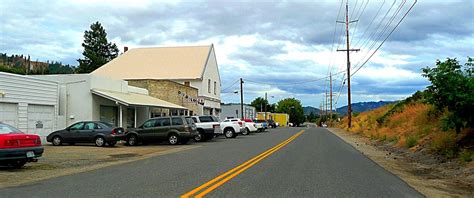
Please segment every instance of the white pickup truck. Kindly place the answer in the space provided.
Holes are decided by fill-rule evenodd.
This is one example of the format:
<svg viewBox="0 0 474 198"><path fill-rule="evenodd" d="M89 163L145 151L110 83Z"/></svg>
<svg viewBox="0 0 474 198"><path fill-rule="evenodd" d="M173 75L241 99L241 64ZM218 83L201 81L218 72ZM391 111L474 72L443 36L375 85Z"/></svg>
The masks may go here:
<svg viewBox="0 0 474 198"><path fill-rule="evenodd" d="M222 133L221 129L220 128L220 124L217 118L213 116L192 116L189 118L192 118L195 123L198 133L194 138L195 141L200 142L201 142L213 139L216 134L218 134Z"/></svg>

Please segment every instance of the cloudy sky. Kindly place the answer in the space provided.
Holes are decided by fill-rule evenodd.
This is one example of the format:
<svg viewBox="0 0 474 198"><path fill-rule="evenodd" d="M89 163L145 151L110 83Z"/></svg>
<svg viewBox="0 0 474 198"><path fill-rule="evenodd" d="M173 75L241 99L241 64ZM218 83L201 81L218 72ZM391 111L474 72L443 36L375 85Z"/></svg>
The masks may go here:
<svg viewBox="0 0 474 198"><path fill-rule="evenodd" d="M296 97L306 105L319 106L328 87L328 71L335 73L333 84L334 94L338 95L344 77L341 72L346 66L346 54L335 50L345 48L344 25L335 22L344 19L344 8L339 0L323 1L241 1L231 0L209 1L132 1L101 0L49 1L17 1L1 0L0 5L0 52L32 55L32 59L60 61L77 66L76 59L81 58L83 33L94 21L100 21L108 33L108 38L122 49L126 46L133 48L137 47L214 44L221 75L223 91L222 98L223 102L239 102L239 96L230 92L238 89L237 80L242 76L245 80L245 99L248 103L254 98L268 92L270 103L286 97ZM418 2L382 46L369 58L413 4L414 0L349 0L349 19L358 21L350 25L351 48L360 48L361 52L351 52L353 72L360 68L351 78L353 102L401 99L427 86L428 82L420 74L420 68L434 65L435 60L456 57L464 63L468 56L474 56L474 21L473 0L434 0ZM346 87L343 88L336 106L347 105Z"/></svg>

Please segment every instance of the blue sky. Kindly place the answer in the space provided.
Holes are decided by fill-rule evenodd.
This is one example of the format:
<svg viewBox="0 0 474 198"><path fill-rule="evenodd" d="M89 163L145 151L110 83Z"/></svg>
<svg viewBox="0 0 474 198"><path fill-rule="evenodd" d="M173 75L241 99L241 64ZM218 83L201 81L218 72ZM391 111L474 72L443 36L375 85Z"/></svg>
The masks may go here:
<svg viewBox="0 0 474 198"><path fill-rule="evenodd" d="M130 48L139 47L214 44L221 75L223 92L232 92L238 89L238 84L232 84L241 77L248 80L245 84L245 101L249 102L254 98L267 92L271 103L287 97L296 97L306 105L319 106L328 85L328 80L317 80L327 76L329 70L335 73L344 70L346 58L344 53L334 51L339 48L345 48L342 25L334 21L343 19L343 12L338 12L342 1L160 1L120 1L104 0L100 1L86 0L64 1L13 1L5 0L0 2L0 52L23 54L29 54L35 60L56 60L77 66L76 59L81 58L83 34L93 22L100 21L108 32L108 38L122 49L124 45ZM435 60L456 57L462 62L474 54L474 31L473 0L456 0L436 1L419 1L390 37L366 64L351 78L353 102L402 99L427 86L428 82L420 74L420 68L434 65ZM350 18L359 22L351 24L352 48L360 48L361 52L351 53L352 64L355 69L364 62L378 45L408 9L414 1L388 0L384 1L352 0L349 4ZM239 102L239 96L232 93L222 93L223 102ZM341 74L334 76L334 88L337 96L343 77ZM345 86L337 102L337 106L348 104Z"/></svg>

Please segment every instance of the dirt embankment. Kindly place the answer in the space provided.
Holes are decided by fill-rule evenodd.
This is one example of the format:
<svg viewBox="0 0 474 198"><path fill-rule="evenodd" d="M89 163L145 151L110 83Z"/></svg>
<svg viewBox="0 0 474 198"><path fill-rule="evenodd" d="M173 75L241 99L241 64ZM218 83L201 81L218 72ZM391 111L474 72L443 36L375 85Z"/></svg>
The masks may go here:
<svg viewBox="0 0 474 198"><path fill-rule="evenodd" d="M383 141L371 139L357 134L347 132L341 129L332 128L329 130L348 143L378 164L399 177L421 193L428 197L474 197L474 162L467 165L461 165L458 160L448 160L440 158L422 151L414 152L411 150L394 146L393 143L387 143Z"/></svg>
<svg viewBox="0 0 474 198"><path fill-rule="evenodd" d="M22 169L14 169L7 167L0 167L0 188L14 186L18 185L66 175L89 171L109 166L121 164L148 158L155 156L182 151L199 147L198 145L181 145L177 146L163 145L153 145L130 147L119 145L112 147L103 147L101 148L90 145L62 146L54 146L46 145L43 157L36 163L27 163Z"/></svg>

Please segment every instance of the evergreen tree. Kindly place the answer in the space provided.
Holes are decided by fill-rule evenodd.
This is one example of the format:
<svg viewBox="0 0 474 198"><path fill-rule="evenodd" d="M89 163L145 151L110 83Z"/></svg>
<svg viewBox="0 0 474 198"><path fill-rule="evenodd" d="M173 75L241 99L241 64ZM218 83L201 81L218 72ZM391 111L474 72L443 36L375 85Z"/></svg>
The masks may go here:
<svg viewBox="0 0 474 198"><path fill-rule="evenodd" d="M99 22L95 22L90 26L90 30L86 30L84 34L84 41L82 45L84 48L83 54L84 58L82 59L78 59L79 65L77 72L80 73L89 73L93 71L113 59L117 57L119 51L115 43L108 42L107 38L107 34L105 30Z"/></svg>

